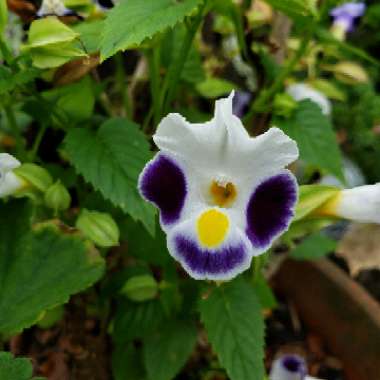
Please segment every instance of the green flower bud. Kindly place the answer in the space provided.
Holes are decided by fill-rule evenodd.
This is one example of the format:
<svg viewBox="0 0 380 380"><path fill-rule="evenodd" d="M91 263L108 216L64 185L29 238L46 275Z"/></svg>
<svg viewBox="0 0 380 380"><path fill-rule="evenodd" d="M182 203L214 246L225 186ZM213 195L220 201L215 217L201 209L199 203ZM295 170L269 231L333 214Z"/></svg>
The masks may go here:
<svg viewBox="0 0 380 380"><path fill-rule="evenodd" d="M282 116L289 117L297 107L297 103L289 94L285 93L280 93L275 96L274 103L274 113Z"/></svg>
<svg viewBox="0 0 380 380"><path fill-rule="evenodd" d="M17 176L21 178L31 186L37 189L42 192L46 192L49 187L53 184L53 180L51 176L47 170L35 164L31 163L26 163L15 169L14 168L14 172Z"/></svg>
<svg viewBox="0 0 380 380"><path fill-rule="evenodd" d="M123 287L121 293L126 295L130 300L137 302L143 302L152 299L157 296L158 289L158 285L155 279L150 275L138 275L140 276L135 276L129 279Z"/></svg>
<svg viewBox="0 0 380 380"><path fill-rule="evenodd" d="M69 208L71 201L71 197L67 189L62 185L60 181L58 181L48 188L45 194L45 202L48 207L52 209L57 213L59 211L63 211Z"/></svg>
<svg viewBox="0 0 380 380"><path fill-rule="evenodd" d="M91 240L97 245L101 247L109 247L117 245L119 240L119 229L115 221L109 214L95 211L91 211L84 209L79 216L76 223L76 227L89 239Z"/></svg>

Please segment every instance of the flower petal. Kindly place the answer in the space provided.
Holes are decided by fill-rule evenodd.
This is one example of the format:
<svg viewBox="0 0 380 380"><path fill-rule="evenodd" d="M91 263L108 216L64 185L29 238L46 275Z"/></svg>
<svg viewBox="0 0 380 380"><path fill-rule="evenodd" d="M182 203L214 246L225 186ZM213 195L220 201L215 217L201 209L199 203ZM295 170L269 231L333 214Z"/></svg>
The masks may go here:
<svg viewBox="0 0 380 380"><path fill-rule="evenodd" d="M272 242L272 241L287 229L294 214L294 209L297 199L297 183L295 178L288 170L284 170L279 174L268 178L262 182L256 187L251 196L246 211L247 226L246 232L252 244L256 248L266 249Z"/></svg>
<svg viewBox="0 0 380 380"><path fill-rule="evenodd" d="M25 186L25 182L17 176L12 172L11 171L4 174L0 182L0 198L8 196L13 194L20 190Z"/></svg>
<svg viewBox="0 0 380 380"><path fill-rule="evenodd" d="M157 154L154 159L149 162L145 167L139 178L139 190L141 195L161 210L161 222L165 225L172 224L179 220L185 201L187 193L187 187L185 175L183 170L175 160L167 155L161 154Z"/></svg>
<svg viewBox="0 0 380 380"><path fill-rule="evenodd" d="M180 159L188 165L200 171L207 171L207 173L217 173L232 177L260 177L267 176L283 168L298 158L298 149L296 143L280 130L276 128L272 128L267 132L255 138L250 137L239 119L232 112L232 100L234 92L228 98L217 100L215 108L215 117L210 121L203 124L190 124L180 114L170 114L161 121L156 133L153 137L154 141L159 148Z"/></svg>
<svg viewBox="0 0 380 380"><path fill-rule="evenodd" d="M216 244L208 245L208 241L203 241L202 237L197 229L197 223L201 217L214 209L206 209L197 217L185 221L176 225L170 232L168 236L168 248L171 255L180 263L190 276L196 279L221 280L230 280L245 270L249 268L252 257L255 253L247 237L236 225L232 220L229 221L228 230L224 239Z"/></svg>
<svg viewBox="0 0 380 380"><path fill-rule="evenodd" d="M16 158L11 155L7 153L0 153L0 171L3 172L7 172L16 168L20 166L22 164Z"/></svg>

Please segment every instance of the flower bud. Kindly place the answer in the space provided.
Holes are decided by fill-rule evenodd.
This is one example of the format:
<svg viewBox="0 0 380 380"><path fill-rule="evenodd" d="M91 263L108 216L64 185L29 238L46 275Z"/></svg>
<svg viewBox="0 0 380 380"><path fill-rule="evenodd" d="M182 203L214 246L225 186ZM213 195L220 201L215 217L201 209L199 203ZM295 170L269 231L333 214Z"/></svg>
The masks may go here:
<svg viewBox="0 0 380 380"><path fill-rule="evenodd" d="M331 70L334 74L337 79L344 83L349 84L353 84L351 85L362 83L367 83L369 80L367 73L363 67L356 63L347 61L343 61L335 65L326 67L326 68Z"/></svg>
<svg viewBox="0 0 380 380"><path fill-rule="evenodd" d="M97 245L101 247L109 247L117 245L119 240L119 229L115 221L109 214L95 211L91 211L84 209L77 220L76 226L87 238L91 240Z"/></svg>
<svg viewBox="0 0 380 380"><path fill-rule="evenodd" d="M69 208L71 201L71 197L67 189L62 185L60 181L58 181L48 188L45 194L45 202L47 206L55 211L56 214L59 211L63 211Z"/></svg>
<svg viewBox="0 0 380 380"><path fill-rule="evenodd" d="M276 94L274 101L274 113L282 116L289 117L297 107L297 103L293 98L293 97L286 93Z"/></svg>
<svg viewBox="0 0 380 380"><path fill-rule="evenodd" d="M138 275L140 276L135 276L129 279L123 287L121 291L123 295L124 294L131 300L137 302L141 302L146 301L152 299L157 295L158 289L158 285L155 279L150 275Z"/></svg>
<svg viewBox="0 0 380 380"><path fill-rule="evenodd" d="M26 163L15 169L14 170L14 174L21 178L31 186L37 189L42 192L46 192L49 187L53 184L53 180L51 176L47 170L35 164L31 163Z"/></svg>

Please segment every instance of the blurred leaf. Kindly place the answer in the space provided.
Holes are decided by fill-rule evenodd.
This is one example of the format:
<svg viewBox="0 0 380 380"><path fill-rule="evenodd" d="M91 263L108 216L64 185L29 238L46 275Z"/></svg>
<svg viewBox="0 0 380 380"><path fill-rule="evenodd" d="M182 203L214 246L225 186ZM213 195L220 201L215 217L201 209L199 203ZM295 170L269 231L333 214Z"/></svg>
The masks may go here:
<svg viewBox="0 0 380 380"><path fill-rule="evenodd" d="M112 354L112 370L115 380L145 380L146 378L141 356L137 349L135 347L133 343L130 343L126 345L117 345Z"/></svg>
<svg viewBox="0 0 380 380"><path fill-rule="evenodd" d="M277 303L276 298L266 279L265 278L262 273L258 273L255 277L254 284L253 282L254 290L255 294L256 294L263 309L272 309L276 307Z"/></svg>
<svg viewBox="0 0 380 380"><path fill-rule="evenodd" d="M346 93L337 86L330 80L328 80L319 78L309 82L310 85L321 92L325 94L328 98L341 101L345 101L346 99Z"/></svg>
<svg viewBox="0 0 380 380"><path fill-rule="evenodd" d="M80 174L107 198L115 205L121 208L136 220L140 220L153 236L155 229L155 212L152 206L143 200L138 193L137 188L138 177L147 161L152 157L147 140L136 124L126 119L115 118L109 120L102 125L96 133L85 129L76 129L70 130L65 139L65 148L72 163Z"/></svg>
<svg viewBox="0 0 380 380"><path fill-rule="evenodd" d="M149 380L169 380L173 379L185 364L193 350L196 342L197 335L197 331L194 324L186 321L175 320L166 322L160 329L153 334L147 337L144 342L144 360Z"/></svg>
<svg viewBox="0 0 380 380"><path fill-rule="evenodd" d="M233 83L223 79L214 77L210 77L198 84L197 83L196 89L203 97L211 99L220 97L229 93L238 87Z"/></svg>
<svg viewBox="0 0 380 380"><path fill-rule="evenodd" d="M73 29L75 32L79 33L80 37L79 37L85 48L87 53L91 54L99 51L100 40L102 31L104 26L104 20L97 20L90 22L82 22L74 26Z"/></svg>
<svg viewBox="0 0 380 380"><path fill-rule="evenodd" d="M316 1L314 0L263 0L272 6L276 10L280 11L286 15L294 21L303 24L309 21L310 23L310 18L314 18L317 16Z"/></svg>
<svg viewBox="0 0 380 380"><path fill-rule="evenodd" d="M299 187L299 199L296 208L296 215L292 222L295 222L306 217L315 210L321 207L325 203L332 198L336 196L340 189L331 186L321 185L304 185Z"/></svg>
<svg viewBox="0 0 380 380"><path fill-rule="evenodd" d="M25 68L24 70L14 73L7 67L3 65L0 68L0 95L5 93L10 92L22 86L27 84L35 79L41 73L39 69L33 68Z"/></svg>
<svg viewBox="0 0 380 380"><path fill-rule="evenodd" d="M370 80L367 73L362 66L354 62L345 61L341 61L336 64L332 65L327 65L323 66L324 69L333 72L337 80L338 80L344 83L353 85L361 83L366 83Z"/></svg>
<svg viewBox="0 0 380 380"><path fill-rule="evenodd" d="M182 21L187 16L191 15L196 9L201 4L202 0L184 0L180 2L174 2L171 0L129 0L120 3L109 12L106 19L101 44L101 59L103 60L113 55L118 51L135 47L141 44L146 38L150 38L170 27L174 27L177 23Z"/></svg>
<svg viewBox="0 0 380 380"><path fill-rule="evenodd" d="M153 332L160 324L164 318L162 306L158 300L153 300L147 302L139 303L127 302L123 302L119 304L113 324L113 331L112 336L114 341L118 344L122 344L137 338L143 338L153 333Z"/></svg>
<svg viewBox="0 0 380 380"><path fill-rule="evenodd" d="M33 373L33 369L31 361L27 358L14 358L12 354L7 352L0 352L0 380L44 380L44 378L40 377L31 378Z"/></svg>
<svg viewBox="0 0 380 380"><path fill-rule="evenodd" d="M2 35L7 24L8 18L8 14L7 1L5 0L0 0L0 38L2 38Z"/></svg>
<svg viewBox="0 0 380 380"><path fill-rule="evenodd" d="M78 123L90 118L93 113L95 100L93 85L92 81L90 77L85 77L80 81L66 86L58 87L46 92L42 93L43 97L57 108L62 116L66 118L66 123Z"/></svg>
<svg viewBox="0 0 380 380"><path fill-rule="evenodd" d="M208 298L200 302L201 318L206 328L210 342L218 355L221 365L226 369L231 380L262 380L264 375L264 365L263 361L264 353L264 324L261 312L261 306L255 294L253 287L240 277L230 282L226 283L214 288Z"/></svg>
<svg viewBox="0 0 380 380"><path fill-rule="evenodd" d="M104 272L104 262L95 249L90 245L86 244L76 235L64 235L55 225L46 223L30 230L29 222L31 218L32 209L27 202L19 200L0 205L0 238L2 243L0 247L0 276L2 280L0 288L0 332L10 334L18 332L34 323L41 317L43 312L68 301L70 295L83 290L98 280Z"/></svg>
<svg viewBox="0 0 380 380"><path fill-rule="evenodd" d="M342 167L342 159L341 154L334 131L328 117L323 114L319 106L309 100L305 100L300 102L298 107L292 118L286 119L277 119L272 123L282 129L287 134L297 142L300 152L300 158L309 164L314 165L334 175L339 179L344 182Z"/></svg>
<svg viewBox="0 0 380 380"><path fill-rule="evenodd" d="M337 242L320 233L316 233L311 235L306 238L294 249L290 252L290 256L294 259L301 260L314 260L325 256L330 253L334 251L337 245Z"/></svg>

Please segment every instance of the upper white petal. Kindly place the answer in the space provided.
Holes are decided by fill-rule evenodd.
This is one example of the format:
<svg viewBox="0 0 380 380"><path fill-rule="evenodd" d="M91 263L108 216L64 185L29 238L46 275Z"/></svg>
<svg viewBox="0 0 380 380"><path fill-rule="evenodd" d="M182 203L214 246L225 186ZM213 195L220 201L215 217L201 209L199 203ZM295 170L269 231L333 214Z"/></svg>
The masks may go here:
<svg viewBox="0 0 380 380"><path fill-rule="evenodd" d="M184 162L196 172L219 178L225 178L234 182L242 178L250 182L255 178L271 175L297 159L298 155L298 149L296 143L280 130L276 128L272 128L264 134L254 138L250 137L240 120L232 112L232 101L234 93L232 92L228 98L217 100L215 108L215 116L211 121L201 124L194 124L187 122L185 118L178 114L170 114L162 120L153 138L155 143L161 150L166 151Z"/></svg>

